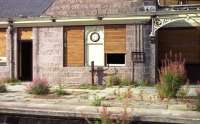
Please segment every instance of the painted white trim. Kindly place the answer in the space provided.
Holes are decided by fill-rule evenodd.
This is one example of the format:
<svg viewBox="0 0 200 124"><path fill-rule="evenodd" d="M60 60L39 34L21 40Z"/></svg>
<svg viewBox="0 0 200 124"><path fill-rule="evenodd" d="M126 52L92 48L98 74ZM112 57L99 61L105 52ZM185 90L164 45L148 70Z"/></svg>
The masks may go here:
<svg viewBox="0 0 200 124"><path fill-rule="evenodd" d="M126 64L106 64L110 67L122 67L126 66ZM106 67L107 67L107 66L106 65Z"/></svg>
<svg viewBox="0 0 200 124"><path fill-rule="evenodd" d="M59 19L55 21L58 22L76 22L89 21L97 21L99 19L95 18L92 18L94 19Z"/></svg>
<svg viewBox="0 0 200 124"><path fill-rule="evenodd" d="M0 22L0 25L4 25L9 24L9 22Z"/></svg>
<svg viewBox="0 0 200 124"><path fill-rule="evenodd" d="M7 62L7 57L0 57L0 62Z"/></svg>
<svg viewBox="0 0 200 124"><path fill-rule="evenodd" d="M107 21L111 20L109 21L116 20L142 20L151 19L151 17L149 16L136 16L134 17L128 17L114 18L103 18L103 20Z"/></svg>
<svg viewBox="0 0 200 124"><path fill-rule="evenodd" d="M13 23L16 24L22 24L27 23L25 24L38 23L48 23L53 21L49 20L41 20L39 21L17 21Z"/></svg>

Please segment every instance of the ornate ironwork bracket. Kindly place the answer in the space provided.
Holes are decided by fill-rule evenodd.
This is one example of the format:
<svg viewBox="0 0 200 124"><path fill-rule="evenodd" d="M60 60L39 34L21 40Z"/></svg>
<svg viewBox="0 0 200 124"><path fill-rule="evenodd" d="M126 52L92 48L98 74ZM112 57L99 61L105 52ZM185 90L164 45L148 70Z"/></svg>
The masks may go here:
<svg viewBox="0 0 200 124"><path fill-rule="evenodd" d="M167 25L168 24L179 21L183 20L184 21L191 25L191 27L193 27L200 26L200 13L196 13L198 14L184 14L170 15L172 16L168 15L156 16L152 18L152 30L150 36L152 38L156 36L156 32L161 28Z"/></svg>

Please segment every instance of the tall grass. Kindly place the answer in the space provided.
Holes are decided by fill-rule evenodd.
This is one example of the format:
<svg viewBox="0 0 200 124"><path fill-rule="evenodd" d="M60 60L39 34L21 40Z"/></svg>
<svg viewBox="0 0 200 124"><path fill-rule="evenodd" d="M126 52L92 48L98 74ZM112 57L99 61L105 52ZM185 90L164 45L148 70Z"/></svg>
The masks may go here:
<svg viewBox="0 0 200 124"><path fill-rule="evenodd" d="M49 89L49 84L47 80L45 79L40 78L36 78L35 80L34 78L34 81L27 85L26 90L28 93L37 95L41 95L48 94L50 90Z"/></svg>
<svg viewBox="0 0 200 124"><path fill-rule="evenodd" d="M180 55L182 54L177 54L173 55L171 51L168 55L167 53L164 60L162 60L162 65L160 69L159 70L159 82L157 86L157 87L160 97L164 98L165 97L171 98L176 96L177 92L181 86L181 85L185 84L187 78L186 74L185 63L185 59Z"/></svg>

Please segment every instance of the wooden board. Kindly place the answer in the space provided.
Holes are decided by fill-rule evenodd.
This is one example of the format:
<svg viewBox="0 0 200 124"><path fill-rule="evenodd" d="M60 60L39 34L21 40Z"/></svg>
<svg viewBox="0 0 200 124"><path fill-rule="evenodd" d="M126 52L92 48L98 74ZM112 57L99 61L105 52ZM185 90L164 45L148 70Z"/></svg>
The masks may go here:
<svg viewBox="0 0 200 124"><path fill-rule="evenodd" d="M25 41L33 40L32 39L32 28L19 28L17 29L18 31L18 40Z"/></svg>
<svg viewBox="0 0 200 124"><path fill-rule="evenodd" d="M6 57L6 29L0 29L0 57Z"/></svg>
<svg viewBox="0 0 200 124"><path fill-rule="evenodd" d="M104 27L105 37L105 53L126 53L126 26L124 25L108 25Z"/></svg>
<svg viewBox="0 0 200 124"><path fill-rule="evenodd" d="M159 49L158 51L159 59L162 60L167 52L168 54L170 50L171 51L176 54L181 53L184 58L186 59L186 63L191 64L195 64L200 63L200 32L198 29L194 28L174 28L171 28L167 29L161 29L158 34L158 45Z"/></svg>
<svg viewBox="0 0 200 124"><path fill-rule="evenodd" d="M65 28L65 40L66 44L65 51L65 60L64 65L67 66L84 66L84 27L80 26L76 26L78 27L69 27Z"/></svg>

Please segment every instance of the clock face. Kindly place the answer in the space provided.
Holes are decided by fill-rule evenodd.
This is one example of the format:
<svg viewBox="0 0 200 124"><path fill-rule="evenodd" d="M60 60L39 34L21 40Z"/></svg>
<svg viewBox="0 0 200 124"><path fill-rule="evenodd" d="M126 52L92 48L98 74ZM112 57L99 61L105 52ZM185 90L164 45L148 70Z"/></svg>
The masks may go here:
<svg viewBox="0 0 200 124"><path fill-rule="evenodd" d="M98 42L100 40L100 36L99 33L95 32L93 32L92 34L91 32L90 39L90 40L94 42Z"/></svg>

